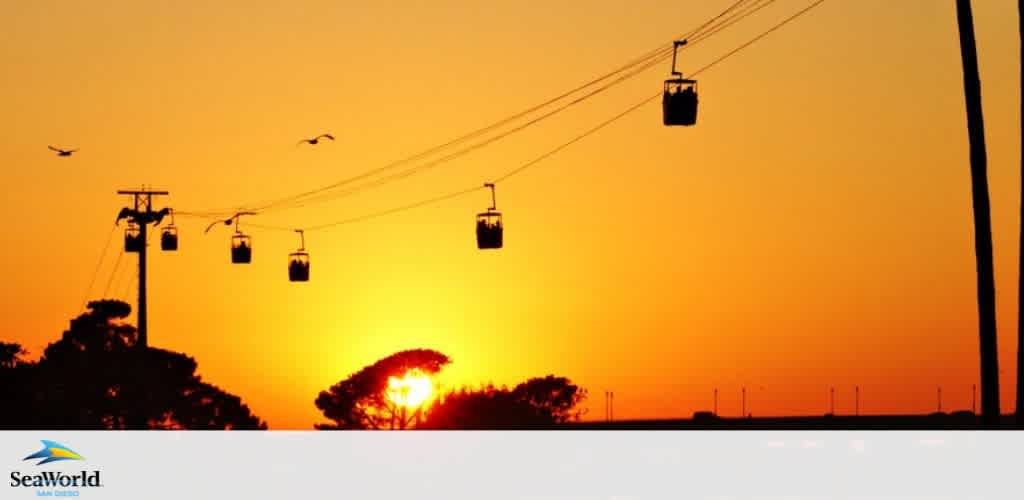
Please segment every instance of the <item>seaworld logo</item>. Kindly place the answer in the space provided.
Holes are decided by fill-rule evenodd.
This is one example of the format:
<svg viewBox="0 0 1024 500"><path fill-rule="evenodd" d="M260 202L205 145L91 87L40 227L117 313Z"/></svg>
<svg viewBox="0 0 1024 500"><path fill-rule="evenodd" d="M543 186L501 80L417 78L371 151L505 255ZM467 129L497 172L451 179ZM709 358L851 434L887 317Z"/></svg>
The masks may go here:
<svg viewBox="0 0 1024 500"><path fill-rule="evenodd" d="M61 471L48 471L36 473L29 473L14 471L10 473L10 487L43 488L58 488L55 490L36 490L36 496L78 496L78 490L68 490L68 488L102 487L99 470L86 471L82 470L75 473L69 473ZM41 465L53 462L68 460L85 460L83 456L63 445L52 441L42 440L43 449L25 457L22 461L40 459L35 465Z"/></svg>
<svg viewBox="0 0 1024 500"><path fill-rule="evenodd" d="M23 460L30 460L40 458L44 459L39 462L35 465L41 465L55 461L68 460L85 460L82 456L65 446L55 442L46 440L41 440L45 448L24 458Z"/></svg>

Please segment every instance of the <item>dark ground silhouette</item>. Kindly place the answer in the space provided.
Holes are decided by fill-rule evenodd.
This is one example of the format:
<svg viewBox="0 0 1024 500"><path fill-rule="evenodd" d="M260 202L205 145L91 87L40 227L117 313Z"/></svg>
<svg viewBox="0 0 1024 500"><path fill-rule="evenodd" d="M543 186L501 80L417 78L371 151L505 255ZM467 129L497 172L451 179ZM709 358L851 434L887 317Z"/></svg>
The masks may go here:
<svg viewBox="0 0 1024 500"><path fill-rule="evenodd" d="M20 344L0 342L0 429L266 429L266 425L239 398L207 383L196 374L196 361L187 355L161 349L140 347L137 329L124 321L131 311L130 305L113 299L89 302L89 311L72 320L60 339L48 345L38 361L31 361ZM945 430L983 428L981 417L969 411L925 415L836 415L756 418L716 417L710 412L697 412L691 419L580 421L587 392L567 378L551 375L530 379L511 388L488 386L450 391L418 409L395 404L387 395L389 376L401 377L413 369L431 377L452 362L445 354L427 349L412 349L393 354L365 367L319 394L314 403L330 422L316 425L317 429L490 429L643 430L762 429L766 430L869 429ZM1014 428L1014 416L1003 416L1000 428Z"/></svg>
<svg viewBox="0 0 1024 500"><path fill-rule="evenodd" d="M237 397L201 380L195 373L197 365L194 359L184 354L137 345L138 333L135 327L122 321L132 311L128 303L112 300L89 302L89 311L72 320L61 339L47 346L40 360L35 362L26 361L18 344L2 344L0 351L0 394L4 402L0 415L0 429L265 429L266 425Z"/></svg>
<svg viewBox="0 0 1024 500"><path fill-rule="evenodd" d="M983 424L980 416L967 411L948 413L936 413L924 415L860 415L769 417L754 418L701 416L689 419L626 420L610 422L578 422L550 428L584 430L795 430L970 430L986 428ZM1015 422L1012 415L1003 415L999 429L1014 429Z"/></svg>
<svg viewBox="0 0 1024 500"><path fill-rule="evenodd" d="M427 429L531 429L551 427L578 421L584 412L577 407L586 397L586 390L575 385L568 378L550 375L540 378L532 378L511 389L488 386L475 390L466 388L446 394L431 407L426 421L418 428Z"/></svg>

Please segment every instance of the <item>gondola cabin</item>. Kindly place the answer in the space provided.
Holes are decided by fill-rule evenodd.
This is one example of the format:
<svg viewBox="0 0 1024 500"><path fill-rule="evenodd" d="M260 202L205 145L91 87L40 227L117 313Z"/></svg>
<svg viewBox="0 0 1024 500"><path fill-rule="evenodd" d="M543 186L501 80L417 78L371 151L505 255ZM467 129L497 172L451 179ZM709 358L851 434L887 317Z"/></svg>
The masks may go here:
<svg viewBox="0 0 1024 500"><path fill-rule="evenodd" d="M484 187L490 188L492 196L492 203L486 212L476 214L476 236L479 249L495 249L502 248L503 244L503 226L501 213L496 210L495 187L493 183L485 183Z"/></svg>
<svg viewBox="0 0 1024 500"><path fill-rule="evenodd" d="M137 253L142 252L144 244L143 241L143 237L139 225L134 223L130 223L125 231L124 251L127 252Z"/></svg>
<svg viewBox="0 0 1024 500"><path fill-rule="evenodd" d="M674 41L674 48L672 65L671 78L664 81L663 96L663 125L668 126L691 126L696 123L698 106L697 80L684 79L682 73L676 70L677 52L679 47L687 44L686 40Z"/></svg>
<svg viewBox="0 0 1024 500"><path fill-rule="evenodd" d="M489 210L486 212L478 213L476 217L476 236L479 249L495 249L502 248L503 244L503 226L501 213L495 211Z"/></svg>
<svg viewBox="0 0 1024 500"><path fill-rule="evenodd" d="M161 235L161 249L164 251L176 251L178 248L178 233L177 228L173 225L169 225L162 230Z"/></svg>
<svg viewBox="0 0 1024 500"><path fill-rule="evenodd" d="M289 281L294 282L305 282L309 281L310 267L310 262L308 253L302 251L289 254L288 271Z"/></svg>
<svg viewBox="0 0 1024 500"><path fill-rule="evenodd" d="M231 261L235 264L247 264L251 262L252 256L252 242L251 237L240 232L233 235L231 243Z"/></svg>
<svg viewBox="0 0 1024 500"><path fill-rule="evenodd" d="M665 81L663 97L663 123L667 126L693 126L696 122L698 105L697 84L695 80L676 78Z"/></svg>
<svg viewBox="0 0 1024 500"><path fill-rule="evenodd" d="M289 281L294 282L309 282L310 262L309 254L304 249L304 230L296 230L295 232L300 234L301 242L299 249L295 252L289 254L288 263L288 269Z"/></svg>

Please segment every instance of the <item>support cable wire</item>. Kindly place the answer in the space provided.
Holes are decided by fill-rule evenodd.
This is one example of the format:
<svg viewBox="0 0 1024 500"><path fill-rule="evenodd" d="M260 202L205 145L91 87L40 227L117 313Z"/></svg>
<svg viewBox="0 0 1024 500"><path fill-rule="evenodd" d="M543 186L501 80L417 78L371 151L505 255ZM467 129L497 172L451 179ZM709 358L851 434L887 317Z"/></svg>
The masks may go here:
<svg viewBox="0 0 1024 500"><path fill-rule="evenodd" d="M82 306L81 305L83 311L87 308L89 295L91 294L92 290L108 251L115 232L117 231L117 226L113 225L104 246L99 259L86 289L83 295Z"/></svg>
<svg viewBox="0 0 1024 500"><path fill-rule="evenodd" d="M672 46L676 40L695 38L701 37L706 31L711 29L709 26L736 10L743 4L751 0L738 0L727 8L698 27L683 35L665 44ZM760 0L752 0L755 1L762 1Z"/></svg>
<svg viewBox="0 0 1024 500"><path fill-rule="evenodd" d="M475 185L473 187L453 192L440 196L385 210L351 218L329 223L308 227L305 231L310 232L363 221L401 212L455 198L474 192L484 187Z"/></svg>
<svg viewBox="0 0 1024 500"><path fill-rule="evenodd" d="M816 0L805 8L784 19L772 27L716 59L691 74L691 76L695 76L700 73L707 70L746 48L779 29L790 22L798 18L823 3L826 0Z"/></svg>
<svg viewBox="0 0 1024 500"><path fill-rule="evenodd" d="M662 96L662 92L658 92L599 124L589 129L570 140L519 166L492 180L492 184L498 184L513 176L518 174L581 140L629 114L647 104Z"/></svg>
<svg viewBox="0 0 1024 500"><path fill-rule="evenodd" d="M236 206L225 207L214 209L209 209L194 211L192 215L202 215L222 219L244 209ZM280 152L275 157L270 160L271 169L276 169L283 166L294 157L296 150L298 146L292 145L290 151Z"/></svg>
<svg viewBox="0 0 1024 500"><path fill-rule="evenodd" d="M124 250L122 249L119 253L112 270L106 286L104 289L103 295L101 298L106 299L108 293L113 282L123 256L124 256Z"/></svg>
<svg viewBox="0 0 1024 500"><path fill-rule="evenodd" d="M404 164L428 157L445 149L483 134L531 114L636 66L649 63L653 59L663 60L673 51L673 43L676 38L612 71L534 106L493 123L421 152L335 183L298 194L245 206L254 211L262 211L277 207L328 191L381 173ZM687 38L700 35L710 25L750 0L737 0L724 11L679 38ZM216 216L225 214L225 211L204 210L190 212L194 215L203 215Z"/></svg>
<svg viewBox="0 0 1024 500"><path fill-rule="evenodd" d="M754 2L737 11L729 17L710 27L704 32L693 37L688 43L697 43L718 33L724 30L738 22L772 4L776 0L755 0Z"/></svg>
<svg viewBox="0 0 1024 500"><path fill-rule="evenodd" d="M570 140L510 171L496 178L492 182L497 184L519 173L592 134L661 96L660 91ZM323 224L311 227L308 231L313 231L321 229L369 219L391 214L454 198L473 192L483 187L473 187L395 208L332 223ZM788 17L764 32L693 72L690 77L696 76L720 63L726 59L748 47L826 1L818 0L816 2ZM773 2L775 0L767 0L754 9L747 12L747 16Z"/></svg>
<svg viewBox="0 0 1024 500"><path fill-rule="evenodd" d="M340 191L325 194L319 197L306 200L288 208L302 208L314 203L321 203L350 196L370 189L378 187L415 175L466 155L523 130L566 109L610 88L617 83L633 77L660 63L672 54L668 53L661 58L628 73L611 82L546 113L496 135L426 163L414 166L409 168L375 180Z"/></svg>
<svg viewBox="0 0 1024 500"><path fill-rule="evenodd" d="M659 92L646 98L614 116L568 141L525 163L496 178L493 183L497 184L531 167L636 110L660 97L663 93ZM375 218L400 212L459 197L483 188L479 185L469 188L456 191L440 196L385 210L351 218L309 227L304 230L311 232ZM800 17L826 0L816 0L812 4L784 19L767 30L693 72L690 76L695 76L713 67ZM268 226L264 228L291 231L295 228L285 228Z"/></svg>
<svg viewBox="0 0 1024 500"><path fill-rule="evenodd" d="M139 272L137 268L133 271L128 272L124 281L124 284L121 288L121 292L120 297L127 302L131 302L131 293L133 286L137 288L139 280ZM137 311L133 311L137 314Z"/></svg>
<svg viewBox="0 0 1024 500"><path fill-rule="evenodd" d="M484 188L481 184L468 188L432 198L385 210L334 222L310 227L304 230L310 232L363 221L412 209L463 196ZM568 142L564 143L495 179L492 183L496 184L538 163L586 137L648 103L661 96L660 92L655 95L645 99L626 110L577 136Z"/></svg>
<svg viewBox="0 0 1024 500"><path fill-rule="evenodd" d="M458 158L522 130L594 95L601 92L626 79L631 78L668 58L672 53L668 52L638 69L619 78L547 113L499 134L424 164L418 165L382 178L341 191L332 193L327 193L318 197L305 200L300 204L293 204L290 208L301 208L313 203L323 202L348 196L402 179ZM216 220L221 218L202 213L175 211L179 215L205 217L211 220ZM264 229L294 230L291 228L285 228L265 226ZM255 227L261 227L253 224L248 225Z"/></svg>
<svg viewBox="0 0 1024 500"><path fill-rule="evenodd" d="M114 294L109 298L118 299L127 298L125 293L124 293L126 281L130 281L133 266L123 266L118 274L118 275L110 292Z"/></svg>
<svg viewBox="0 0 1024 500"><path fill-rule="evenodd" d="M212 213L206 212L188 212L175 210L175 215L180 217L195 218L211 221L220 222L230 222L234 217L234 215ZM274 225L246 222L244 226L273 231L283 231L292 232L296 228ZM251 213L248 215L258 215L258 213Z"/></svg>
<svg viewBox="0 0 1024 500"><path fill-rule="evenodd" d="M610 88L615 85L633 77L666 60L673 54L673 48L667 48L665 52L630 72L557 108L506 131L437 159L373 181L344 190L326 193L279 207L281 209L290 209L303 208L313 204L322 203L346 197L366 190L385 185L459 158L469 153L498 141L538 123L588 99L593 96ZM752 10L748 8L725 21L732 21L725 25L717 25L716 32L720 31L761 9L775 0L755 0L756 7ZM371 176L364 174L342 181L348 183ZM731 9L737 7L747 0L742 0L732 5ZM699 40L682 47L688 47L700 42ZM729 9L722 14L727 14ZM758 6L756 2L762 2Z"/></svg>
<svg viewBox="0 0 1024 500"><path fill-rule="evenodd" d="M662 61L670 55L671 48L662 47L632 61L610 73L602 76L520 112L413 155L396 160L381 166L327 185L300 193L271 200L265 200L255 204L241 205L247 210L263 212L273 209L294 208L294 203L308 201L306 199L358 181L373 177L403 165L415 162L477 137L534 113L581 91L641 64L650 64L652 60ZM203 210L199 211L187 211L191 215L209 215L214 216L228 213L226 211L212 210ZM568 107L559 108L559 112Z"/></svg>
<svg viewBox="0 0 1024 500"><path fill-rule="evenodd" d="M258 211L264 211L270 208L278 207L292 201L298 201L361 180L377 175L402 165L417 161L487 133L549 106L585 89L589 88L616 75L638 66L648 67L667 58L669 52L667 48L663 47L622 67L607 75L600 77L542 103L492 124L481 128L417 154L392 162L388 164L316 189L275 202L254 207ZM582 102L583 99L576 99L569 104L559 108L554 112L543 115L541 119L530 120L531 125L560 112L575 104ZM598 90L586 94L584 98L592 96L608 88L607 84ZM613 83L620 83L625 78L618 78ZM526 127L517 127L518 131ZM503 134L502 138L510 134ZM495 141L491 140L486 144Z"/></svg>

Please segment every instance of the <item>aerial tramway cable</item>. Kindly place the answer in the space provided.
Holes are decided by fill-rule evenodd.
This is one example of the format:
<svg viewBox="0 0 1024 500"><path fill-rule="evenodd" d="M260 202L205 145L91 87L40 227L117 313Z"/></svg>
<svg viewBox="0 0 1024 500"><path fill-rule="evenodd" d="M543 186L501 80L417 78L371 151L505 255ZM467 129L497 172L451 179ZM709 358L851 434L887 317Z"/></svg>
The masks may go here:
<svg viewBox="0 0 1024 500"><path fill-rule="evenodd" d="M568 97L637 66L641 66L645 69L653 66L652 61L661 61L671 53L672 46L671 41L647 52L624 65L561 94L503 119L421 152L385 165L322 187L296 194L254 204L245 205L249 210L258 211L288 207L294 203L348 184L374 176L402 165L428 157L450 147L481 135L529 115ZM738 0L720 13L694 29L682 35L683 38L692 37L706 38L703 34L713 23L726 16L750 0ZM589 93L584 99L575 100L569 105L561 107L555 112L544 115L540 120L531 120L531 125L556 114L601 91ZM216 216L227 215L226 211L192 211L191 214ZM450 155L445 162L462 155ZM626 79L620 78L613 83L618 83ZM485 144L489 144L495 141L489 140ZM517 126L516 131L524 129ZM502 138L511 134L502 134ZM634 76L639 72L635 72L630 75ZM469 150L479 149L474 147Z"/></svg>
<svg viewBox="0 0 1024 500"><path fill-rule="evenodd" d="M496 211L494 196L495 186L537 164L662 96L662 91L648 97L571 139L484 184L483 188L491 188L492 202L487 212L477 214L477 241L479 249L499 248L503 246L503 228L500 212ZM455 198L477 191L482 188L478 185L443 195L377 212L314 226L308 226L304 229L286 228L304 236L299 250L289 255L289 281L307 281L309 277L309 257L305 250L304 233L326 229L396 213ZM707 64L690 74L691 78L713 67L801 16L826 0L817 0L758 35ZM735 22L735 16L749 15L775 0L759 0L735 15L708 29L709 34L718 31ZM377 181L386 182L397 176L407 176L445 160L445 158L411 168ZM210 227L220 222L231 223L233 218L236 225L236 239L242 233L237 229L238 217L243 214L239 213L226 220L217 219ZM467 150L480 147L501 137L500 135L452 154L460 154ZM632 75L645 69L649 63L633 71ZM275 226L262 226L268 229L286 229ZM598 92L616 82L612 82L593 92ZM192 213L193 216L212 218L207 215ZM233 245L233 262L238 262L235 258ZM628 74L619 78L628 78L632 74ZM251 242L247 247L251 252ZM514 133L515 129L504 134ZM744 3L739 1L734 6Z"/></svg>
<svg viewBox="0 0 1024 500"><path fill-rule="evenodd" d="M95 267L83 297L82 304L82 310L87 309L88 298L91 293L97 277L105 259L114 235L117 230L117 226L113 225L108 235L108 237L96 266Z"/></svg>
<svg viewBox="0 0 1024 500"><path fill-rule="evenodd" d="M109 292L110 288L119 267L121 260L124 255L125 251L122 249L119 253L112 270L106 286L103 293L103 297L105 298Z"/></svg>
<svg viewBox="0 0 1024 500"><path fill-rule="evenodd" d="M514 176L587 137L660 97L663 93L659 92L640 101L619 113L565 142L494 179L492 183L496 184L504 181ZM372 213L331 222L305 227L306 232L311 232L367 220L397 213L463 196L484 188L482 185L470 187L427 199ZM691 73L691 76L696 76L711 68L760 40L789 23L800 17L826 0L818 0L786 18L765 31ZM294 228L268 227L274 229L293 231Z"/></svg>
<svg viewBox="0 0 1024 500"><path fill-rule="evenodd" d="M317 203L321 203L349 196L402 179L456 159L476 150L487 146L517 132L521 131L589 98L623 81L633 77L667 59L672 52L668 51L657 58L622 76L563 105L518 126L449 154L433 160L381 178L340 191L324 193L316 197L294 202L284 208L302 208ZM770 0L766 3L760 4L757 9L746 11L744 15L749 15L775 0ZM366 174L348 179L353 181L359 178L369 177Z"/></svg>
<svg viewBox="0 0 1024 500"><path fill-rule="evenodd" d="M714 35L772 4L776 0L738 0L725 10L686 35L689 41L678 42L674 40L671 48L663 47L653 50L609 73L523 111L424 151L386 165L320 188L262 203L225 219L227 212L199 211L175 211L178 215L202 218L215 221L207 230L221 222L235 224L231 253L233 263L250 263L252 256L252 238L239 229L240 215L254 215L263 210L293 208L346 196L416 174L484 147L546 119L650 68L673 55L678 46L691 46ZM646 98L567 141L483 184L384 210L332 222L299 228L254 224L249 225L262 229L295 231L301 235L300 249L289 254L289 281L309 281L309 255L305 248L305 232L317 231L397 213L467 195L483 188L491 189L492 203L486 212L477 214L477 242L480 249L502 248L503 226L494 199L496 185L505 181L576 143L662 96L662 91ZM372 177L404 164L420 160L524 118L601 82L604 84L570 101L518 125L439 158L342 191L333 191L338 187ZM760 40L826 1L817 0L758 35L714 60L690 74L691 78L709 69ZM120 263L125 253L140 251L137 235L130 234L130 228L125 234L125 245L119 253L104 291L106 296L120 268ZM161 246L164 251L177 250L177 233L172 224L165 229ZM90 293L113 237L112 229L86 291L86 297Z"/></svg>
<svg viewBox="0 0 1024 500"><path fill-rule="evenodd" d="M333 188L372 176L370 172L358 175L319 190L323 193L318 196L295 201L287 205L278 206L279 209L301 208L314 204L339 199L399 180L456 159L534 125L590 98L621 82L631 78L667 59L675 50L674 46L659 50L655 59L648 58L646 62L633 70L573 100L513 128L444 156L373 181L340 191L326 192ZM705 28L716 33L767 6L775 0L756 0L747 7L725 19L720 24L712 25L714 21L728 14L750 0L741 0L707 22L699 28L692 31L699 38L686 46L691 46L708 37L704 32ZM603 77L590 83L607 79ZM392 164L384 169L394 168ZM380 168L372 174L380 173Z"/></svg>
<svg viewBox="0 0 1024 500"><path fill-rule="evenodd" d="M717 24L711 25L710 24L706 30L686 38L690 44L695 44L707 38L709 38L770 5L776 0L754 0L740 9L738 9L726 18L718 20Z"/></svg>

